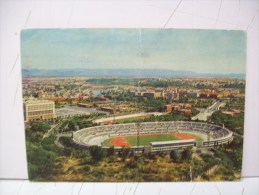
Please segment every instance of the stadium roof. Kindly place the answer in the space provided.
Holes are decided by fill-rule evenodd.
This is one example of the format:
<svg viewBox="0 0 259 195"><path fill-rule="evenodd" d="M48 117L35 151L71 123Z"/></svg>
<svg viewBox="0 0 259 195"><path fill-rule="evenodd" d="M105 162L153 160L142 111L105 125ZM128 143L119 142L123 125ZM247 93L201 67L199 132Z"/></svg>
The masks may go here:
<svg viewBox="0 0 259 195"><path fill-rule="evenodd" d="M180 143L191 142L195 142L195 139L186 139L182 140L176 140L168 141L164 141L150 142L151 145L156 145L167 144Z"/></svg>

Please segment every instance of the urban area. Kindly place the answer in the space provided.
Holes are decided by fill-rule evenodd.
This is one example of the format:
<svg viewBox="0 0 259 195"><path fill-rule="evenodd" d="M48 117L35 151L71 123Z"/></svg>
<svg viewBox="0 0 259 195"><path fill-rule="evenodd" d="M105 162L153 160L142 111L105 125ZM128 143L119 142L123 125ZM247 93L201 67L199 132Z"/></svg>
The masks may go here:
<svg viewBox="0 0 259 195"><path fill-rule="evenodd" d="M244 125L245 79L241 78L157 78L125 77L23 77L23 102L29 176L31 180L42 181L103 181L107 182L118 181L214 181L239 179L241 174Z"/></svg>

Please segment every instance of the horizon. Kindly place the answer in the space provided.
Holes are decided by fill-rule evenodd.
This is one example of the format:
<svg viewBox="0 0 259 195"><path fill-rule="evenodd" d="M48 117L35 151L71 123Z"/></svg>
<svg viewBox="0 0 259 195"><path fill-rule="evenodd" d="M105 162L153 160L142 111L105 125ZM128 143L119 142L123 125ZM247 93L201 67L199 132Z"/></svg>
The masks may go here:
<svg viewBox="0 0 259 195"><path fill-rule="evenodd" d="M30 29L21 31L21 61L23 69L59 70L72 69L90 69L94 70L111 69L138 69L184 71L188 71L203 74L245 74L246 56L246 35L244 31L210 30L193 30L171 29Z"/></svg>
<svg viewBox="0 0 259 195"><path fill-rule="evenodd" d="M185 70L178 70L168 69L152 68L153 69L147 68L103 68L105 69L99 68L66 68L62 69L48 68L50 69L42 68L31 68L33 69L29 69L29 72L31 70L51 71L59 71L76 70L109 70L147 70L151 71L152 70L156 71L158 70L162 71L165 70L177 72L189 72L197 74L208 75L230 75L235 74L242 75L246 75L246 72L242 73L241 72L233 73L234 72L226 73L200 73L195 71ZM24 68L21 69L24 70L28 71L28 68L27 70L25 66Z"/></svg>

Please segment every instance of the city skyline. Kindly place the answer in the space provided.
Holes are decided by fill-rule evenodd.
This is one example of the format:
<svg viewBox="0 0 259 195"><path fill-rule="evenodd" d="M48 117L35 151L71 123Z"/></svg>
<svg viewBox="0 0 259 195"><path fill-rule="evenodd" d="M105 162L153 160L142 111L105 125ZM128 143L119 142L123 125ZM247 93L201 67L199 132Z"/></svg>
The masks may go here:
<svg viewBox="0 0 259 195"><path fill-rule="evenodd" d="M201 73L228 74L226 73L244 74L246 61L246 34L242 31L208 30L151 29L36 29L29 29L21 32L21 56L22 68L50 70L59 69L143 69L165 69L179 71L189 71Z"/></svg>

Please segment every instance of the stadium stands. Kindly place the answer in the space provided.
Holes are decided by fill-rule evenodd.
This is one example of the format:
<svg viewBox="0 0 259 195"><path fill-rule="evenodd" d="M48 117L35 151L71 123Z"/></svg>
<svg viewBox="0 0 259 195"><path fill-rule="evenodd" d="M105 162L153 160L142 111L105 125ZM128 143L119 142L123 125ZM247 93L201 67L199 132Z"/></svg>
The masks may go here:
<svg viewBox="0 0 259 195"><path fill-rule="evenodd" d="M199 147L211 147L216 145L229 144L233 139L233 133L229 130L224 127L221 127L217 125L197 122L181 121L170 121L166 122L148 122L137 124L133 123L98 126L86 128L77 131L73 133L73 140L76 146L83 148L87 148L92 145L97 145L101 146L105 149L108 148L101 145L104 139L103 137L109 138L121 136L130 136L140 134L138 135L153 134L178 133L187 133L199 135L204 139L201 141L199 141ZM159 145L154 142L150 143L151 151L166 151L170 150L177 149L189 146L196 146L196 140L181 140L181 142L177 141L165 142ZM131 149L140 151L144 151L144 146L132 146ZM121 147L115 147L117 151L121 149Z"/></svg>

